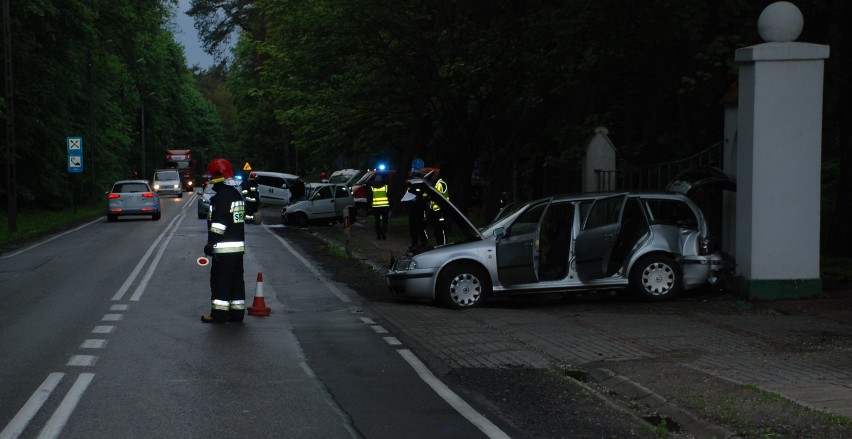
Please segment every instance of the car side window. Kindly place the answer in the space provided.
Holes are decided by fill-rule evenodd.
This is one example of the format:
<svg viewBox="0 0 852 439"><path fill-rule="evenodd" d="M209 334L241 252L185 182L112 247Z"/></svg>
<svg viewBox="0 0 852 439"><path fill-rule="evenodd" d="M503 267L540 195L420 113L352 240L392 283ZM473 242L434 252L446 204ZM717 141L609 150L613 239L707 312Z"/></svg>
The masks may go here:
<svg viewBox="0 0 852 439"><path fill-rule="evenodd" d="M335 197L338 198L343 198L348 197L349 193L346 187L344 186L337 186L336 188L336 192Z"/></svg>
<svg viewBox="0 0 852 439"><path fill-rule="evenodd" d="M318 200L331 199L332 197L331 187L329 186L323 186L318 189L313 197L314 200Z"/></svg>
<svg viewBox="0 0 852 439"><path fill-rule="evenodd" d="M698 220L692 210L687 204L680 200L660 199L648 199L646 203L654 224L670 225L690 229L698 229Z"/></svg>
<svg viewBox="0 0 852 439"><path fill-rule="evenodd" d="M534 233L537 229L543 213L548 203L542 203L531 207L519 216L507 230L507 237L523 235Z"/></svg>
<svg viewBox="0 0 852 439"><path fill-rule="evenodd" d="M597 200L593 208L590 212L583 226L583 230L587 230L619 223L624 198L619 196L601 199Z"/></svg>

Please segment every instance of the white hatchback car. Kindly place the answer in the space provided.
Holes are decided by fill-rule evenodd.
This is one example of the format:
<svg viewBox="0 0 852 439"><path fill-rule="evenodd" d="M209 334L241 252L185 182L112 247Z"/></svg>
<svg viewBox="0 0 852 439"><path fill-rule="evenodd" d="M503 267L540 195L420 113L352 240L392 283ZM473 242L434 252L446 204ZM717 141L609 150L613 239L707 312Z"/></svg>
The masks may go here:
<svg viewBox="0 0 852 439"><path fill-rule="evenodd" d="M478 230L447 200L422 180L411 181L441 206L444 214L453 220L462 236L451 243L418 253L410 253L393 262L385 277L391 294L401 297L439 301L451 308L467 308L479 305L489 295L521 293L552 293L583 290L629 289L647 300L669 299L682 290L707 285L715 281L717 271L727 267L723 255L715 250L702 212L687 196L675 193L626 193L563 195L532 201L500 214L493 223Z"/></svg>
<svg viewBox="0 0 852 439"><path fill-rule="evenodd" d="M354 200L350 187L344 184L314 183L311 187L311 191L306 200L298 201L284 207L281 213L282 223L298 227L306 227L311 221L324 220L342 221L346 207L354 210Z"/></svg>

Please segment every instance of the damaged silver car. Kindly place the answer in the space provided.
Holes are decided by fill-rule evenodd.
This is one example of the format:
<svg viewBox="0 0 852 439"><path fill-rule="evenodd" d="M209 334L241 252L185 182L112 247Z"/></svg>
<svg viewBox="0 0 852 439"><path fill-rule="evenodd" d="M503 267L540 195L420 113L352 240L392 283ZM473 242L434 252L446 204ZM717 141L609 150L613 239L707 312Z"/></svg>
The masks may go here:
<svg viewBox="0 0 852 439"><path fill-rule="evenodd" d="M707 225L700 209L685 195L667 192L560 195L530 202L503 213L491 225L478 229L453 205L422 180L412 180L411 184L416 185L442 206L444 212L453 216L455 231L462 236L454 242L418 253L410 253L393 262L385 277L392 295L413 299L437 301L451 308L462 309L478 306L490 295L570 292L569 291L627 289L648 300L662 300L674 297L681 291L696 288L712 282L717 271L723 269L726 263L708 235Z"/></svg>

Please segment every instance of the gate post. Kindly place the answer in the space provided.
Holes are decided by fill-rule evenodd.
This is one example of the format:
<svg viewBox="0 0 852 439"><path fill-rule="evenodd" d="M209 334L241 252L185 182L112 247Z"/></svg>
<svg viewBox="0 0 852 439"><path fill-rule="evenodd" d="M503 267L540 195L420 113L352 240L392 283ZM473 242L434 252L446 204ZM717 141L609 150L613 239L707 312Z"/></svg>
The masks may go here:
<svg viewBox="0 0 852 439"><path fill-rule="evenodd" d="M765 43L736 50L735 59L739 64L739 97L737 153L736 248L737 268L742 280L741 291L750 299L779 299L817 297L822 293L819 265L820 255L820 208L821 140L824 61L829 55L829 46L795 42L803 26L802 13L791 3L782 1L771 4L762 12L758 21L758 30Z"/></svg>

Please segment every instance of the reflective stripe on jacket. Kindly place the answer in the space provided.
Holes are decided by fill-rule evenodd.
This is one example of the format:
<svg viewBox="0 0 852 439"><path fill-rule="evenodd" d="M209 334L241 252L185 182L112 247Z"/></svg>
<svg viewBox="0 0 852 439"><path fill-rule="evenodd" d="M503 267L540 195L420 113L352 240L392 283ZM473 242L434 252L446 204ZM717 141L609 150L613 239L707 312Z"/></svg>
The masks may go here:
<svg viewBox="0 0 852 439"><path fill-rule="evenodd" d="M438 179L438 180L435 184L435 189L443 195L445 199L449 199L447 192L448 191L446 182L442 179ZM435 211L441 210L440 205L432 201L430 205L432 210Z"/></svg>
<svg viewBox="0 0 852 439"><path fill-rule="evenodd" d="M372 207L384 207L389 206L389 200L387 194L388 185L384 185L380 187L373 188Z"/></svg>

